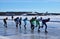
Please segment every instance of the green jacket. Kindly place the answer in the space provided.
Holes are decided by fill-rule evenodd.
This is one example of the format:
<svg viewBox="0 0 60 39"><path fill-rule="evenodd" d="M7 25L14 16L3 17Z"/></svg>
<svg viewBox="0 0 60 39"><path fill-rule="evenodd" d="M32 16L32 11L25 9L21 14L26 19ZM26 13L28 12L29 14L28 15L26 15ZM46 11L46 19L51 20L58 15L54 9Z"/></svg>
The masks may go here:
<svg viewBox="0 0 60 39"><path fill-rule="evenodd" d="M36 20L36 24L39 25L40 24L38 20Z"/></svg>
<svg viewBox="0 0 60 39"><path fill-rule="evenodd" d="M32 24L37 26L40 25L39 21L35 19L31 19L30 21Z"/></svg>

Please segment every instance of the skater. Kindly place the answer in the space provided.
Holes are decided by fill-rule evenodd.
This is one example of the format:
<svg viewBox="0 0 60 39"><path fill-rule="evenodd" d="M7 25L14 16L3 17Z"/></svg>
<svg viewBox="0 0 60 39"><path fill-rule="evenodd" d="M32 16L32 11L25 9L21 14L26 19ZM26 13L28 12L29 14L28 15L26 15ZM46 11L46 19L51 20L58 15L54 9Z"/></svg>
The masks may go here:
<svg viewBox="0 0 60 39"><path fill-rule="evenodd" d="M26 23L27 20L27 17L23 20L24 22L25 24L24 25L25 30L26 28L27 21Z"/></svg>
<svg viewBox="0 0 60 39"><path fill-rule="evenodd" d="M12 19L13 21L13 16L11 17Z"/></svg>
<svg viewBox="0 0 60 39"><path fill-rule="evenodd" d="M43 19L42 22L42 28L44 24L45 26L45 32L47 32L47 26L46 22L49 22L50 20L50 18L46 19Z"/></svg>
<svg viewBox="0 0 60 39"><path fill-rule="evenodd" d="M14 20L16 24L16 28L18 28L19 21L19 17L15 18Z"/></svg>
<svg viewBox="0 0 60 39"><path fill-rule="evenodd" d="M43 28L42 23L42 17L39 19L37 20L40 21L40 27Z"/></svg>
<svg viewBox="0 0 60 39"><path fill-rule="evenodd" d="M30 21L31 26L31 30L34 30L33 19L34 19L33 17Z"/></svg>
<svg viewBox="0 0 60 39"><path fill-rule="evenodd" d="M22 17L20 17L19 21L19 25L21 29L21 25Z"/></svg>
<svg viewBox="0 0 60 39"><path fill-rule="evenodd" d="M38 32L40 32L40 29L39 31L40 27L40 24L38 19L36 19L36 27L38 27Z"/></svg>
<svg viewBox="0 0 60 39"><path fill-rule="evenodd" d="M40 28L42 28L42 17L36 20L36 24L38 27L38 32L40 32Z"/></svg>
<svg viewBox="0 0 60 39"><path fill-rule="evenodd" d="M7 21L5 21L9 18L5 17L7 18L3 19L5 29L6 27L7 29Z"/></svg>

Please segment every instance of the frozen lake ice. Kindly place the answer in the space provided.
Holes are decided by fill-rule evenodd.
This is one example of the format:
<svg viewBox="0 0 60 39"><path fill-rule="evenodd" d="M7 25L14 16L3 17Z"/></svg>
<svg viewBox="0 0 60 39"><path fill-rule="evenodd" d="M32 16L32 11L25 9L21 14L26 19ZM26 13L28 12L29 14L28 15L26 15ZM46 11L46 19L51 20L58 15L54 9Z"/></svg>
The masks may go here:
<svg viewBox="0 0 60 39"><path fill-rule="evenodd" d="M22 26L21 24L22 28L20 29L21 28L16 29L15 22L11 20L7 20L8 24L8 28L6 28L8 29L4 28L3 24L3 20L0 20L0 39L60 39L60 22L47 22L48 30L47 28L48 32L49 33L45 33L44 31L44 27L43 30L41 27L40 31L41 29L41 32L37 32L37 28L34 29L34 32L31 32L30 25L30 23L28 21L27 23L26 27L27 25L27 29L25 31L24 26L24 22L22 20ZM44 19L48 18L52 19L49 21L60 21L60 16L37 16L39 19L39 17L43 17ZM0 19L5 19L3 18L8 17L8 19L11 19L11 16L0 16ZM29 20L30 19L35 16L29 16L28 17ZM21 17L20 16L15 16L14 16L14 18L18 17ZM28 16L23 16L22 15L23 19L26 17Z"/></svg>

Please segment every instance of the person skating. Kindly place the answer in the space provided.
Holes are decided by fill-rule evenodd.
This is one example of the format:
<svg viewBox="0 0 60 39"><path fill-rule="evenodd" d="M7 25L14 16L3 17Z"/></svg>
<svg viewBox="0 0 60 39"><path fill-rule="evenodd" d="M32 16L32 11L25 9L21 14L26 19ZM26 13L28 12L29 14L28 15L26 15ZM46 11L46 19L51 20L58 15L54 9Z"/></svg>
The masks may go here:
<svg viewBox="0 0 60 39"><path fill-rule="evenodd" d="M4 20L3 18L4 26L6 29L7 27L7 18L8 20L7 16Z"/></svg>
<svg viewBox="0 0 60 39"><path fill-rule="evenodd" d="M31 30L34 30L33 19L34 19L33 17L30 21L31 26Z"/></svg>
<svg viewBox="0 0 60 39"><path fill-rule="evenodd" d="M20 17L19 21L19 25L21 29L21 25L22 17Z"/></svg>
<svg viewBox="0 0 60 39"><path fill-rule="evenodd" d="M15 18L14 20L16 24L16 28L18 28L19 21L19 17Z"/></svg>
<svg viewBox="0 0 60 39"><path fill-rule="evenodd" d="M40 30L40 25L39 20L36 19L36 27L38 27L38 32L40 32L40 31L39 28Z"/></svg>
<svg viewBox="0 0 60 39"><path fill-rule="evenodd" d="M12 20L13 20L13 18L15 17L11 16Z"/></svg>
<svg viewBox="0 0 60 39"><path fill-rule="evenodd" d="M42 28L44 24L45 26L45 32L47 32L47 26L46 22L49 22L50 20L50 18L46 19L43 19L42 22Z"/></svg>
<svg viewBox="0 0 60 39"><path fill-rule="evenodd" d="M27 21L27 17L23 20L24 22L24 27L26 30L26 26L27 22L25 21Z"/></svg>

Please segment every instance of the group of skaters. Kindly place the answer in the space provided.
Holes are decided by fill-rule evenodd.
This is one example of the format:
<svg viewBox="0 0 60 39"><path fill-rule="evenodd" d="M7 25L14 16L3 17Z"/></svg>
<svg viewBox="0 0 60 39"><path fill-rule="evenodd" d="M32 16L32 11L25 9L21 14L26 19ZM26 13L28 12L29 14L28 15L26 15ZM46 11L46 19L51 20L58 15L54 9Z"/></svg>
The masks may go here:
<svg viewBox="0 0 60 39"><path fill-rule="evenodd" d="M16 28L18 28L18 26L19 26L21 30L22 18L21 16L20 18L18 17L14 19L14 20L16 24ZM27 22L25 22L29 19L26 18L22 21L24 21L24 27L26 30L26 26Z"/></svg>
<svg viewBox="0 0 60 39"><path fill-rule="evenodd" d="M28 19L27 17L23 19L22 18L23 17L18 18L20 17L16 17L14 20L12 16L12 21L13 19L16 24L16 28L18 28L18 26L19 26L21 30L21 26L22 22L21 23L22 19L24 22L24 27L26 30L27 26L26 28L27 22L25 21L28 21L30 22L31 26L31 30L34 31L35 28L38 27L38 31L40 32L40 28L43 28L45 24L45 32L47 32L47 26L46 22L49 22L50 20L50 18L44 19L43 20L41 16L40 19L37 19L37 17L33 17L29 20ZM8 20L7 16L4 20L3 18L4 25L7 29L7 21L5 20Z"/></svg>

